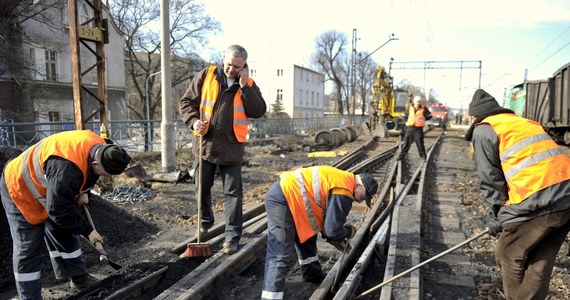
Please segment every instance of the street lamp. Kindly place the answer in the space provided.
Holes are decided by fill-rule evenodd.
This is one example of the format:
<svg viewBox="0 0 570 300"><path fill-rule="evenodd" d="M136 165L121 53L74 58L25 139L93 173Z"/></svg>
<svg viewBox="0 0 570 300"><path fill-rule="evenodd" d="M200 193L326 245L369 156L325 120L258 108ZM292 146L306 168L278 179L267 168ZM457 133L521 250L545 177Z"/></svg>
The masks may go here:
<svg viewBox="0 0 570 300"><path fill-rule="evenodd" d="M161 71L157 71L157 72L151 74L147 77L145 85L145 102L146 106L147 126L147 136L146 147L147 151L151 151L152 149L152 126L150 112L149 94L148 90L149 80L152 77L161 73Z"/></svg>
<svg viewBox="0 0 570 300"><path fill-rule="evenodd" d="M392 33L388 40L373 51L366 56L360 60L358 61L358 65L359 64L366 59L391 41L394 40L399 40L398 38L394 37L394 34Z"/></svg>
<svg viewBox="0 0 570 300"><path fill-rule="evenodd" d="M393 32L390 36L389 39L373 51L361 59L356 62L356 40L357 42L356 33L356 29L353 29L352 53L351 64L351 83L352 105L352 123L354 126L355 120L355 110L356 100L355 85L356 65L361 63L368 58L373 54L391 41L399 39L394 36ZM363 111L362 113L364 113L364 109Z"/></svg>

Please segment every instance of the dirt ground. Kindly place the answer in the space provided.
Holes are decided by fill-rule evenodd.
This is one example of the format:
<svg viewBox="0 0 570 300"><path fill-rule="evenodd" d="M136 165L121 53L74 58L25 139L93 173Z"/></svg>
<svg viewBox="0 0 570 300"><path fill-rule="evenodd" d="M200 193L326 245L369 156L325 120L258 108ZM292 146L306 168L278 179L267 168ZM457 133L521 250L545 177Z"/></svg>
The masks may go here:
<svg viewBox="0 0 570 300"><path fill-rule="evenodd" d="M98 263L98 256L85 244L82 250L90 273L98 279L107 278L99 285L103 286L113 281L115 291L124 282L147 275L167 266L168 271L156 290L160 290L175 283L182 274L186 274L203 261L199 259L179 260L176 254L169 252L172 248L195 234L196 230L196 205L193 181L187 176L175 183L152 182L144 184L137 179L122 174L113 178L113 187L128 193L146 196L148 200L126 199L120 195L112 200L109 194L92 195L90 199L90 211L97 230L105 237L105 248L110 258L125 266L120 270L114 270L108 266ZM265 193L281 172L299 166L314 163L330 163L332 158L315 158L308 161L306 152L296 151L304 143L296 144L306 138L281 138L278 142L281 148L292 148L288 150L278 150L273 144L266 146L252 146L246 148L246 161L242 168L242 173L244 188L244 211L262 201ZM173 173L183 174L192 167L193 156L189 150L176 152L176 172L164 173L161 164L161 153L132 153L131 166L141 165L149 177L172 178ZM0 258L2 262L0 276L0 299L9 299L17 296L13 278L10 234L3 209L0 215ZM89 296L79 293L69 288L68 282L55 280L46 250L44 253L42 278L44 299L75 299L79 297L90 299L98 299L109 296L102 292ZM212 190L216 221L223 221L223 197L221 180L217 178ZM153 299L157 294L148 291L141 299ZM249 293L260 293L261 287L250 288ZM104 188L98 186L94 189L94 193L105 192ZM234 291L239 295L246 293L242 287ZM236 288L241 286L236 283ZM214 251L220 250L214 247Z"/></svg>
<svg viewBox="0 0 570 300"><path fill-rule="evenodd" d="M120 271L98 263L98 256L86 245L83 249L89 272L96 277L103 280L101 286L112 282L116 291L124 283L148 275L164 267L169 268L155 290L159 291L175 283L181 274L185 274L201 263L201 259L181 260L169 250L194 235L196 230L196 204L194 196L194 185L188 178L175 183L152 182L145 187L137 180L124 175L114 176L113 187L124 185L129 193L139 193L150 198L143 201L118 200L114 201L95 195L91 200L91 211L96 228L106 239L105 247L110 257L124 266ZM308 158L305 151L277 151L275 144L296 150L301 148L300 138L289 137L266 146L247 146L246 162L242 168L244 188L244 210L263 201L263 195L282 171L303 165L330 163L338 158ZM464 226L484 227L479 216L489 210L481 201L476 174L471 173L457 177L465 207ZM11 241L3 210L0 215L0 258L2 262L0 270L0 299L10 299L17 296L14 283L11 260ZM263 268L263 260L260 259L212 298L215 299L258 299L262 288L251 278L250 274L258 274L259 268ZM66 281L58 281L54 279L46 249L43 259L44 266L42 276L44 299L99 299L109 296L100 290L89 296L71 290ZM559 254L559 259L552 278L550 299L568 299L570 283L568 249L566 244ZM162 173L161 153L133 153L132 165L141 164L149 176ZM176 153L176 172L191 169L193 157L188 149ZM494 244L493 239L486 239L472 250L472 257L490 257ZM217 178L213 190L217 221L221 221L223 209L221 182ZM290 282L289 289L303 294L302 289L315 289L310 283ZM491 291L500 288L500 282L487 282L481 288ZM152 299L159 294L147 291L139 299ZM489 292L479 294L481 299L494 299ZM489 277L486 270L481 270L481 277ZM370 136L363 135L358 139L367 140ZM488 264L491 268L495 261L489 260ZM299 271L293 268L292 273Z"/></svg>

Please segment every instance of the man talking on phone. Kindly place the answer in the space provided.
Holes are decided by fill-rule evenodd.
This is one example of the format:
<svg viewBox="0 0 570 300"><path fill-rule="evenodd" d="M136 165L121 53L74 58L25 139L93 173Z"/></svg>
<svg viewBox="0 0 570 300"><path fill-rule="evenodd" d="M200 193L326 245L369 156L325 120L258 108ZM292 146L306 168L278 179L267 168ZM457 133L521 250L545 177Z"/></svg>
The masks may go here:
<svg viewBox="0 0 570 300"><path fill-rule="evenodd" d="M247 63L248 53L242 46L232 45L225 50L222 66L213 65L199 72L191 81L187 90L179 102L179 111L181 118L191 131L195 132L192 149L195 157L194 170L201 164L201 179L196 170L193 175L196 191L201 184L201 218L201 235L207 234L208 230L214 225L214 214L212 208L212 196L211 189L214 183L216 169L219 169L223 185L225 221L225 241L223 245L223 252L230 255L237 251L242 232L242 206L243 190L241 174L241 168L248 131L248 119L262 117L266 111L266 105L259 88L249 74ZM202 148L202 160L199 159L199 152ZM202 140L202 145L197 144Z"/></svg>

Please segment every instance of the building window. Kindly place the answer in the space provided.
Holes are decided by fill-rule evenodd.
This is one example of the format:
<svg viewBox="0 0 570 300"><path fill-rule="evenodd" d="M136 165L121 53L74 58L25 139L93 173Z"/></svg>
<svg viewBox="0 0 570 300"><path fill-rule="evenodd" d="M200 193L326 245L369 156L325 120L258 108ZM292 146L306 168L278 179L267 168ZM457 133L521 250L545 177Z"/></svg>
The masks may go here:
<svg viewBox="0 0 570 300"><path fill-rule="evenodd" d="M48 114L48 121L51 122L60 122L61 120L61 115L59 111L49 111ZM50 129L52 132L56 132L60 129L59 125L50 125Z"/></svg>
<svg viewBox="0 0 570 300"><path fill-rule="evenodd" d="M277 76L283 76L283 69L277 69Z"/></svg>
<svg viewBox="0 0 570 300"><path fill-rule="evenodd" d="M59 122L61 119L61 115L59 111L49 111L48 114L48 121L51 122Z"/></svg>
<svg viewBox="0 0 570 300"><path fill-rule="evenodd" d="M314 91L312 91L311 94L311 106L314 106L314 98L315 94L314 96Z"/></svg>
<svg viewBox="0 0 570 300"><path fill-rule="evenodd" d="M56 81L57 79L57 74L56 69L57 63L56 58L57 56L55 51L53 51L45 50L45 60L46 76L46 80L49 81Z"/></svg>
<svg viewBox="0 0 570 300"><path fill-rule="evenodd" d="M91 20L91 15L90 10L87 6L87 4L83 3L79 9L79 20L80 24L79 25L91 26L91 22L87 22Z"/></svg>
<svg viewBox="0 0 570 300"><path fill-rule="evenodd" d="M30 57L30 66L32 70L36 70L36 61L35 52L35 48L31 48L29 49Z"/></svg>
<svg viewBox="0 0 570 300"><path fill-rule="evenodd" d="M283 99L283 90L281 89L277 89L277 95L276 100L282 101Z"/></svg>

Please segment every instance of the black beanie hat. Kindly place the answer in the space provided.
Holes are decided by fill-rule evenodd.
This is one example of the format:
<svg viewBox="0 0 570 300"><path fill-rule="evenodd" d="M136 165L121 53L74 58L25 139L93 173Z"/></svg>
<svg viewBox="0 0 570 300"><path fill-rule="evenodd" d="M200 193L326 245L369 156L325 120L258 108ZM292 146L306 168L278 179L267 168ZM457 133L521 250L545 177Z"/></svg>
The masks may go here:
<svg viewBox="0 0 570 300"><path fill-rule="evenodd" d="M495 109L500 107L498 103L495 98L482 89L477 89L474 94L471 102L469 105L469 116L480 117L487 114Z"/></svg>
<svg viewBox="0 0 570 300"><path fill-rule="evenodd" d="M373 197L376 193L378 189L378 184L376 180L373 176L367 173L361 173L359 175L363 185L366 191L366 204L370 209L371 207L371 201Z"/></svg>
<svg viewBox="0 0 570 300"><path fill-rule="evenodd" d="M123 172L131 161L131 158L126 151L122 148L116 145L112 144L103 145L96 151L95 158L107 173L114 175L117 175Z"/></svg>

